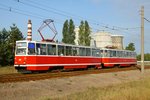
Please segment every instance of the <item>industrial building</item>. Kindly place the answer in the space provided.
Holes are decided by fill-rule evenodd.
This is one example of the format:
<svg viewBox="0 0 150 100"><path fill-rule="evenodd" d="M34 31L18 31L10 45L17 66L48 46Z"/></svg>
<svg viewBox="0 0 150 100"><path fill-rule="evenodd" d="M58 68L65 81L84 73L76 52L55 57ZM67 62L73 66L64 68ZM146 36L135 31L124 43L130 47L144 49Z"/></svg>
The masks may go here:
<svg viewBox="0 0 150 100"><path fill-rule="evenodd" d="M91 41L91 46L95 45L96 47L101 48L113 48L122 50L123 48L123 36L121 35L112 35L111 33L107 32L95 32L97 33L93 33L91 36L92 40Z"/></svg>
<svg viewBox="0 0 150 100"><path fill-rule="evenodd" d="M78 45L80 44L78 44L79 34L78 36L79 32L79 28L80 27L76 26L74 32L75 30L75 44Z"/></svg>
<svg viewBox="0 0 150 100"><path fill-rule="evenodd" d="M117 47L117 49L121 49L122 51L123 47L123 36L121 35L111 35L112 42L112 46Z"/></svg>
<svg viewBox="0 0 150 100"><path fill-rule="evenodd" d="M112 33L106 32L102 31L104 32L100 32L92 33L91 36L91 45L92 47L105 48L113 48L122 50L123 48L123 36L121 35L113 35L111 34ZM80 44L78 44L79 34L79 27L75 27L75 34L76 32L75 37L75 44L78 45Z"/></svg>

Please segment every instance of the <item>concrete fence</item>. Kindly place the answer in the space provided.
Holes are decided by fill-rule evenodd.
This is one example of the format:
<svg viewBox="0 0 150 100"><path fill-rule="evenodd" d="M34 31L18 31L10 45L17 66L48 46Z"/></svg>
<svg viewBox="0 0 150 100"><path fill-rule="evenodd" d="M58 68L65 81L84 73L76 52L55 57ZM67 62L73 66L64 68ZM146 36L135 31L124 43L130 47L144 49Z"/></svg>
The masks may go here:
<svg viewBox="0 0 150 100"><path fill-rule="evenodd" d="M144 61L144 65L150 65L150 61ZM141 61L137 61L137 65L140 65L141 63Z"/></svg>

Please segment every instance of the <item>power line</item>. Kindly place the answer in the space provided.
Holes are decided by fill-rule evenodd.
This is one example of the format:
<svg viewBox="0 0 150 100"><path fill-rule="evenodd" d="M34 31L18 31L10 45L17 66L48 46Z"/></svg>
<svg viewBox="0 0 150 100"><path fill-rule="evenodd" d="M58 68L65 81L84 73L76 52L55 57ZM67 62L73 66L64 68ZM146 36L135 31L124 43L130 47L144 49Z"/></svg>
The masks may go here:
<svg viewBox="0 0 150 100"><path fill-rule="evenodd" d="M25 5L39 9L44 11L53 13L59 15L71 18L72 17L59 12L57 12L53 10L43 8L34 4L27 3L25 2L20 1L22 0L17 0L18 3L20 3L24 5ZM16 0L15 0L15 1L16 1Z"/></svg>
<svg viewBox="0 0 150 100"><path fill-rule="evenodd" d="M46 18L44 17L48 18L46 16L42 16L36 13L35 13L28 11L18 9L14 8L1 4L0 5L4 7L8 7L10 9L6 9L6 8L2 10L9 10L10 12L14 12L15 13L24 15L29 16L40 19L42 19L42 20ZM110 27L109 28L107 24L106 26L102 26L103 28L115 31L123 30L127 30L126 31L130 29L136 29L141 27L128 28L118 27L116 26ZM63 22L60 22L63 20L59 21L56 21L59 20L58 18L55 22L60 23L58 24L63 24ZM91 27L92 29L97 30L105 30L103 29L102 29ZM17 1L21 2L19 0ZM98 23L97 25L99 25Z"/></svg>
<svg viewBox="0 0 150 100"><path fill-rule="evenodd" d="M38 14L28 11L22 10L15 8L10 7L2 4L0 4L2 6L6 8L3 10L7 11L19 14L32 17L39 19L43 19L41 20L45 19L44 16L42 16ZM99 29L91 27L91 28L95 30L99 30ZM59 23L63 24L63 22L56 22ZM6 9L7 6L8 9ZM23 12L24 12L24 13L23 14ZM79 26L79 25L78 24L78 26Z"/></svg>
<svg viewBox="0 0 150 100"><path fill-rule="evenodd" d="M74 18L78 20L86 19L91 23L94 25L97 25L102 24L104 23L99 23L96 21L92 19L81 17L83 16L79 16L68 12L56 9L49 6L44 5L41 7L38 5L42 5L40 2L40 4L36 2L32 1L29 0L30 3L27 3L20 0L17 0L17 1L18 2L28 6L43 10L44 11L53 13L59 15L70 18ZM48 10L42 7L44 7L50 8ZM16 1L16 0L13 0L15 1Z"/></svg>
<svg viewBox="0 0 150 100"><path fill-rule="evenodd" d="M49 12L62 16L69 18L74 18L78 20L87 19L80 16L78 16L74 14L70 13L60 10L53 8L49 6L44 5L42 6L47 7L50 9L46 9L44 8L39 6L39 5L43 5L36 2L32 1L29 0L30 3L27 3L20 0L13 0L19 3L23 4L27 6L33 7L44 11ZM120 29L124 30L137 29L135 28L124 28L115 26L111 27L106 26L107 25L103 23L100 23L91 19L88 19L89 23L90 23L97 26L103 25L106 25L104 27L106 27L112 30L116 30L118 29L122 30Z"/></svg>
<svg viewBox="0 0 150 100"><path fill-rule="evenodd" d="M150 23L150 19L149 21L147 18L144 18L146 21Z"/></svg>
<svg viewBox="0 0 150 100"><path fill-rule="evenodd" d="M15 13L22 15L33 17L39 19L43 20L48 17L44 16L42 16L36 13L35 13L28 11L22 10L15 8L10 7L2 4L0 4L2 6L6 8L0 8L2 10L3 10ZM58 24L63 24L63 22L61 22L62 20L57 19L55 22L60 23ZM56 21L58 20L60 21Z"/></svg>

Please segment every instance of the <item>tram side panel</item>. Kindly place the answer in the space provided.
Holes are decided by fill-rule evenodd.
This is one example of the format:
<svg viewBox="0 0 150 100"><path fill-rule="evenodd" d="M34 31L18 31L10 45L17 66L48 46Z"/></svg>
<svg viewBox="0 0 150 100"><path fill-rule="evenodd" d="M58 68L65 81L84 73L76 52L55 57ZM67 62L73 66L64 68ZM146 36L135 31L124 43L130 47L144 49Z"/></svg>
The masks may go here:
<svg viewBox="0 0 150 100"><path fill-rule="evenodd" d="M33 57L31 55L28 59L28 62L27 62L29 66L27 66L27 70L47 70L51 68L56 67L62 66L66 69L79 68L87 68L87 66L92 65L97 66L95 67L100 67L101 63L101 58L96 58L88 57L90 58L84 57L75 57L59 56L37 56Z"/></svg>
<svg viewBox="0 0 150 100"><path fill-rule="evenodd" d="M64 57L60 57L59 60L60 61L62 61L60 63L65 66L63 67L66 69L83 68L87 68L89 66L94 66L99 68L101 64L101 58L89 57L68 57L70 56L66 57L68 56L62 56Z"/></svg>
<svg viewBox="0 0 150 100"><path fill-rule="evenodd" d="M127 66L136 65L136 59L134 58L122 58L124 57L120 58L119 57L111 58L113 57L108 57L106 58L102 58L102 62L104 66L104 67L108 67L121 66Z"/></svg>
<svg viewBox="0 0 150 100"><path fill-rule="evenodd" d="M38 70L40 71L41 70L48 70L49 69L49 65L47 57L43 56L28 56L27 59L28 59L27 62L27 70L37 71L35 70L39 71Z"/></svg>

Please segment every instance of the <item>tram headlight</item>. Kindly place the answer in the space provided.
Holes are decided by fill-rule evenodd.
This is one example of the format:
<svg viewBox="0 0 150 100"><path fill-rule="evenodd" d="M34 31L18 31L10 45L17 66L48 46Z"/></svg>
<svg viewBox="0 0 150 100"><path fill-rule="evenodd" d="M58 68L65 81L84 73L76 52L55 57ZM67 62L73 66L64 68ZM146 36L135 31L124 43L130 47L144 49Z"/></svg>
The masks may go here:
<svg viewBox="0 0 150 100"><path fill-rule="evenodd" d="M23 64L26 64L26 57L24 57L24 60Z"/></svg>

